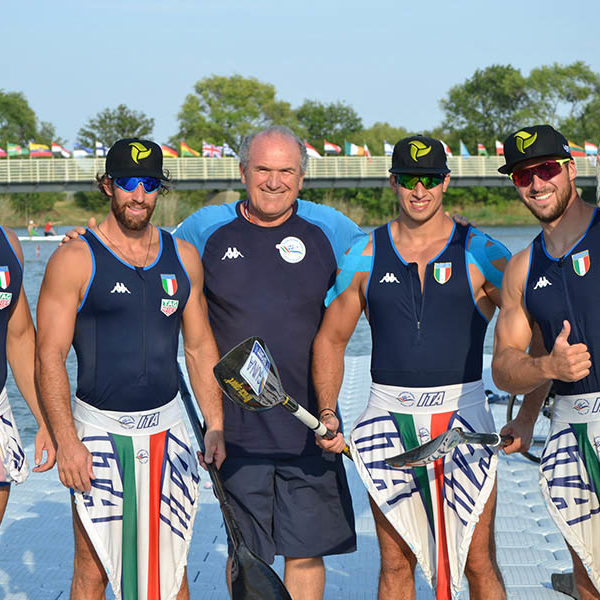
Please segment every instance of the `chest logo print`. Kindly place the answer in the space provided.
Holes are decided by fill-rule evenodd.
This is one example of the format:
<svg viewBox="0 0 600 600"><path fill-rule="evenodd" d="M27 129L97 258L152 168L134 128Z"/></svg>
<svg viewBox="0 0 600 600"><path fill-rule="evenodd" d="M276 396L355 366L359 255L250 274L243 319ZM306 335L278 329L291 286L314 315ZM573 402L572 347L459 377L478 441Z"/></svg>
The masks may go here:
<svg viewBox="0 0 600 600"><path fill-rule="evenodd" d="M244 256L235 246L233 247L228 247L221 260L230 259L244 258Z"/></svg>
<svg viewBox="0 0 600 600"><path fill-rule="evenodd" d="M5 289L9 286L10 280L10 274L8 266L0 266L0 287L1 289Z"/></svg>
<svg viewBox="0 0 600 600"><path fill-rule="evenodd" d="M590 262L589 251L585 249L585 251L577 253L572 256L573 266L575 273L580 276L584 276L588 272L590 268Z"/></svg>
<svg viewBox="0 0 600 600"><path fill-rule="evenodd" d="M281 258L287 262L292 264L300 262L303 260L306 254L306 248L303 241L296 237L290 236L283 239L280 243L275 246L279 251Z"/></svg>
<svg viewBox="0 0 600 600"><path fill-rule="evenodd" d="M176 276L173 274L161 274L161 278L162 286L164 290L169 296L173 296L176 292L178 288L177 283Z"/></svg>
<svg viewBox="0 0 600 600"><path fill-rule="evenodd" d="M167 316L167 317L175 313L178 307L179 301L174 299L161 299L161 309L160 307L161 312Z"/></svg>
<svg viewBox="0 0 600 600"><path fill-rule="evenodd" d="M451 261L446 263L434 263L434 278L438 283L442 285L446 283L451 278L452 272L452 265Z"/></svg>
<svg viewBox="0 0 600 600"><path fill-rule="evenodd" d="M12 294L11 292L0 292L0 310L1 310L7 307L11 304Z"/></svg>
<svg viewBox="0 0 600 600"><path fill-rule="evenodd" d="M399 284L400 283L395 274L391 272L386 272L384 276L380 279L379 283L395 283Z"/></svg>
<svg viewBox="0 0 600 600"><path fill-rule="evenodd" d="M535 290L549 286L553 285L552 284L546 277L547 276L540 276L538 280L533 288Z"/></svg>
<svg viewBox="0 0 600 600"><path fill-rule="evenodd" d="M110 293L112 294L116 293L123 294L128 293L126 294L131 294L131 293L125 285L124 283L120 282L115 282L115 284L113 288Z"/></svg>

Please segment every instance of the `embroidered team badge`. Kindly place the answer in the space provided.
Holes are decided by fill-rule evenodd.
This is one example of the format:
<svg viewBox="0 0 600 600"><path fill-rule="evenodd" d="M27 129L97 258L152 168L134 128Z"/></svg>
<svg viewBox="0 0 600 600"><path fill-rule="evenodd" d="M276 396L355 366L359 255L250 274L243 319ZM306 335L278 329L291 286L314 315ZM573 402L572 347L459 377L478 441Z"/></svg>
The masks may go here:
<svg viewBox="0 0 600 600"><path fill-rule="evenodd" d="M0 287L1 289L5 289L9 286L10 280L10 275L8 266L0 266Z"/></svg>
<svg viewBox="0 0 600 600"><path fill-rule="evenodd" d="M177 290L177 282L175 274L161 274L161 278L162 286L164 290L169 296L173 296Z"/></svg>
<svg viewBox="0 0 600 600"><path fill-rule="evenodd" d="M290 236L283 239L280 243L276 245L282 259L289 263L297 263L303 260L306 254L306 248L303 242L298 237Z"/></svg>
<svg viewBox="0 0 600 600"><path fill-rule="evenodd" d="M436 281L440 284L444 284L451 278L452 272L452 265L451 261L446 263L434 263L434 277Z"/></svg>
<svg viewBox="0 0 600 600"><path fill-rule="evenodd" d="M11 292L0 292L0 310L1 310L7 307L11 304L12 294Z"/></svg>
<svg viewBox="0 0 600 600"><path fill-rule="evenodd" d="M590 268L590 262L589 251L585 249L585 251L572 255L573 266L575 273L580 276L584 276L588 272Z"/></svg>
<svg viewBox="0 0 600 600"><path fill-rule="evenodd" d="M165 314L167 317L176 312L178 307L179 301L174 299L161 299L161 312Z"/></svg>

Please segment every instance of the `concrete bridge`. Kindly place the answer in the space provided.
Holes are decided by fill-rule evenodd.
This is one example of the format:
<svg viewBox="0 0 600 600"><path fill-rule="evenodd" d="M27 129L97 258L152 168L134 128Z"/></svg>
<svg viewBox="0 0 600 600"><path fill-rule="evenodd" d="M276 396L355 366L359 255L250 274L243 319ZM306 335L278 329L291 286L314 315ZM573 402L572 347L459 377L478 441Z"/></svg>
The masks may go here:
<svg viewBox="0 0 600 600"><path fill-rule="evenodd" d="M92 191L96 174L104 172L104 158L59 158L37 159L28 158L0 160L0 194L21 192L78 191ZM388 185L391 157L376 156L371 158L338 156L334 157L310 158L304 185L313 188L382 187ZM220 190L241 188L238 161L234 158L165 158L164 165L174 182L174 187L181 190L202 189ZM505 162L502 157L491 156L487 157L449 157L448 162L451 173L451 185L496 187L511 185L509 178L498 173L497 168ZM587 187L596 185L596 166L595 157L575 158L578 174L576 182L578 186Z"/></svg>

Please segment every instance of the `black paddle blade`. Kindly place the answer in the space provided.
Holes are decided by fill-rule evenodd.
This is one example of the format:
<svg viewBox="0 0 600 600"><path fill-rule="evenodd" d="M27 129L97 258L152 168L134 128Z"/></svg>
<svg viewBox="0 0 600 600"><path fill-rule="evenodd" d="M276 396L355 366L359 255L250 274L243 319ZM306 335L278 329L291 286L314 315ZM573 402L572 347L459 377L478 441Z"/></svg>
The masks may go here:
<svg viewBox="0 0 600 600"><path fill-rule="evenodd" d="M273 569L265 562L248 548L242 540L232 560L232 600L292 600L288 591Z"/></svg>
<svg viewBox="0 0 600 600"><path fill-rule="evenodd" d="M463 441L462 431L458 428L449 430L420 446L418 446L399 455L391 457L385 459L386 464L395 468L402 468L420 466L424 466L449 453L456 446Z"/></svg>
<svg viewBox="0 0 600 600"><path fill-rule="evenodd" d="M265 344L261 338L255 336L245 340L224 355L214 367L214 373L218 383L222 389L230 399L247 410L260 411L267 410L283 402L286 398L276 366Z"/></svg>

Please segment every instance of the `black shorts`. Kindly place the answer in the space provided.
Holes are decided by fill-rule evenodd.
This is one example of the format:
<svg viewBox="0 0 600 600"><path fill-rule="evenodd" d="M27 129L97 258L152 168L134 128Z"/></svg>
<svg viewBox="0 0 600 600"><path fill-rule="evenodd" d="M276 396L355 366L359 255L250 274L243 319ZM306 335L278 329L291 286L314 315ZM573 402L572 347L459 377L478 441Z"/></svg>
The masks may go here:
<svg viewBox="0 0 600 600"><path fill-rule="evenodd" d="M356 540L352 502L341 455L323 452L323 455L297 457L289 459L281 459L238 457L227 457L220 471L234 513L248 547L268 563L272 563L275 555L298 558L315 557L356 551Z"/></svg>

